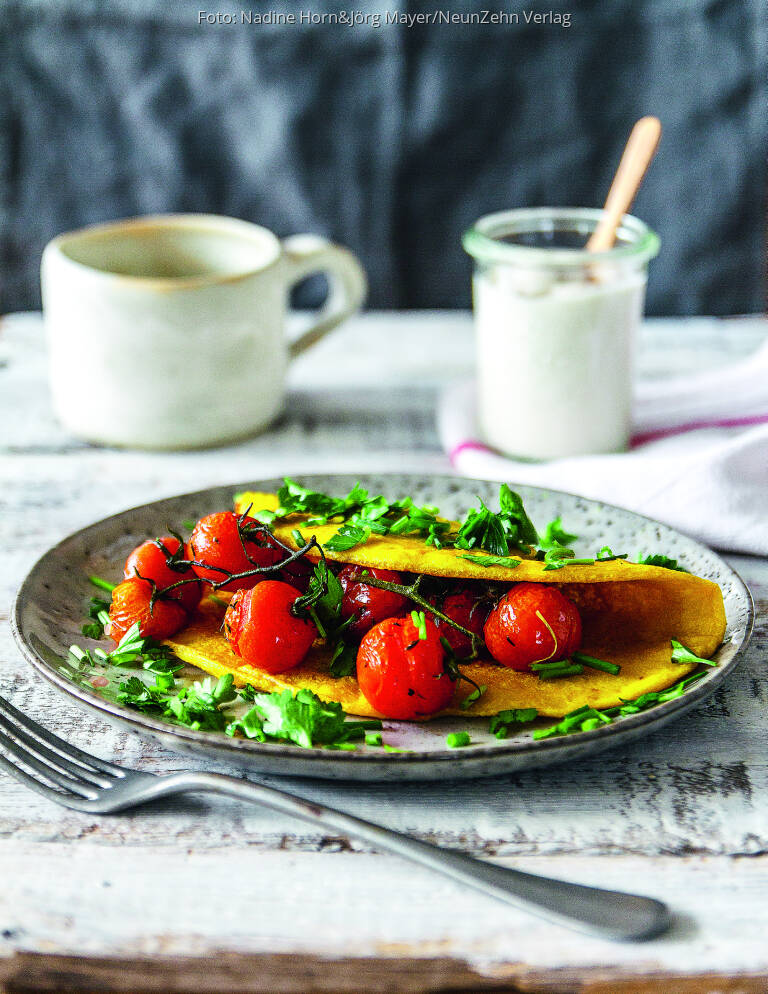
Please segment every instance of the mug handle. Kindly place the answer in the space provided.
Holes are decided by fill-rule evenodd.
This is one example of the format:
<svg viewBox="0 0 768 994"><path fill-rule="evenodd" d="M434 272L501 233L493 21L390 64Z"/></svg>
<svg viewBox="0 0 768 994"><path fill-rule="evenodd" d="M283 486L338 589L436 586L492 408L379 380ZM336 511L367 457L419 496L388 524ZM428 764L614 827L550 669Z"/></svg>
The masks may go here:
<svg viewBox="0 0 768 994"><path fill-rule="evenodd" d="M282 239L283 256L287 269L287 281L289 288L313 273L327 273L329 277L329 290L328 297L317 318L299 337L289 343L289 354L291 359L301 354L359 309L365 300L368 286L366 274L356 257L348 250L316 235L301 234Z"/></svg>

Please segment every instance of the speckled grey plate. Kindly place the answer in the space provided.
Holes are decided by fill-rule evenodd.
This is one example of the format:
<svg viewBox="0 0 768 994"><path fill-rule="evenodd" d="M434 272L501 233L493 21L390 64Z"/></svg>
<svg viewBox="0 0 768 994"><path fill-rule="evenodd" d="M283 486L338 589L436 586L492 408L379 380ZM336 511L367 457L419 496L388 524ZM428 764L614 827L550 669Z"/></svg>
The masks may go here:
<svg viewBox="0 0 768 994"><path fill-rule="evenodd" d="M34 566L19 590L12 615L13 632L24 655L40 674L85 707L99 710L108 720L158 740L169 749L207 754L269 773L372 781L478 777L573 760L625 743L664 726L709 696L737 665L751 633L753 612L750 594L738 575L714 552L666 526L619 508L555 491L518 487L534 523L540 526L560 514L567 529L581 536L575 547L589 554L604 544L631 554L663 553L679 560L686 568L721 585L728 619L725 641L715 657L719 663L681 697L592 731L534 742L529 725L505 741L488 735L488 718L450 717L423 724L385 721L385 741L408 751L394 754L375 747L360 746L353 752L316 749L230 738L222 733L195 731L126 709L115 702L116 685L130 674L126 669L106 670L107 687L92 686L93 670L78 669L67 656L70 644L89 645L80 632L88 599L95 593L87 578L93 573L117 581L128 552L140 542L210 512L230 507L234 492L249 489L274 492L282 481L275 479L234 484L174 497L125 511L75 533L47 552ZM408 494L423 503L437 504L445 515L459 518L479 497L494 507L499 484L453 477L361 476L360 483L393 499ZM335 494L346 493L357 480L350 476L312 476L301 478L308 487ZM446 748L446 733L463 729L470 731L473 745L459 750ZM202 678L200 672L189 668L185 679Z"/></svg>

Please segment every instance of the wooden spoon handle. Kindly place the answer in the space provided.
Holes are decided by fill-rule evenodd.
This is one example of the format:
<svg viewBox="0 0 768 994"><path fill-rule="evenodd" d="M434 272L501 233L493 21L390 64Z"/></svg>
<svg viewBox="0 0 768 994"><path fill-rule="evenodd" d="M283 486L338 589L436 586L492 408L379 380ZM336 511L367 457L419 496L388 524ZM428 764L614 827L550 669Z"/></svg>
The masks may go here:
<svg viewBox="0 0 768 994"><path fill-rule="evenodd" d="M633 202L640 185L655 154L661 135L661 124L658 118L647 115L636 122L628 139L606 200L603 215L586 245L587 251L596 252L609 250L615 242L617 228L623 215L627 213Z"/></svg>

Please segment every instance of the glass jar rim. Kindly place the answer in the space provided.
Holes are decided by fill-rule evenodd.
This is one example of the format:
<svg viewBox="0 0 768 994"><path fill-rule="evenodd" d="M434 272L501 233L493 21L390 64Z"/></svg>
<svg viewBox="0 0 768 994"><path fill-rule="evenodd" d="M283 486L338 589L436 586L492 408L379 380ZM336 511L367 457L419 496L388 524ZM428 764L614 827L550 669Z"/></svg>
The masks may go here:
<svg viewBox="0 0 768 994"><path fill-rule="evenodd" d="M583 248L555 248L508 243L499 240L499 233L509 233L509 229L532 233L552 230L560 224L563 230L575 230L582 230L587 237L594 229L605 212L600 208L567 208L540 207L514 209L492 213L479 218L462 236L462 244L466 252L478 261L523 264L531 266L583 266L585 262L624 260L647 262L659 253L660 237L640 219L628 214L622 217L617 234L629 240L601 252L588 252Z"/></svg>

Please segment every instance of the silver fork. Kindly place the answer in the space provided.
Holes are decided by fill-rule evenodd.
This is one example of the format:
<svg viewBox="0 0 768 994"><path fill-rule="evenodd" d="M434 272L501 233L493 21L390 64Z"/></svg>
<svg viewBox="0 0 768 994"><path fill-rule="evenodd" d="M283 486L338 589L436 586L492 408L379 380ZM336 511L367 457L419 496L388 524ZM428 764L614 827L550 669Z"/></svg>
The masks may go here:
<svg viewBox="0 0 768 994"><path fill-rule="evenodd" d="M644 940L664 932L671 922L667 906L655 899L542 877L482 861L457 851L445 849L264 784L216 773L186 771L164 775L135 771L101 760L63 741L0 697L0 766L30 788L53 801L76 810L106 814L122 811L161 797L200 790L253 802L343 834L348 834L420 864L507 903L524 908L540 917L586 932L621 940Z"/></svg>

